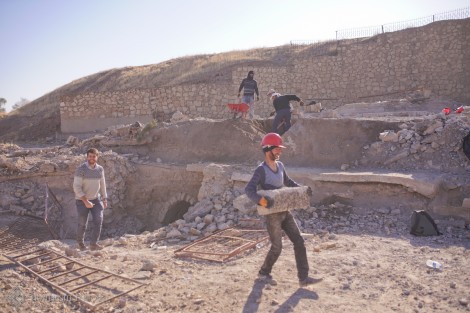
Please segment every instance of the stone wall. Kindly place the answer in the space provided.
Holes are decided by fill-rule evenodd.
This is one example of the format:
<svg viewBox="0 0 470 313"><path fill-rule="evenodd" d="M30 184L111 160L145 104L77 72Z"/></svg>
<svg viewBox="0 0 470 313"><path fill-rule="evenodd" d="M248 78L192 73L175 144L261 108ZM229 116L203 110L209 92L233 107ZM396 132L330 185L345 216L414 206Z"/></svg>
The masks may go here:
<svg viewBox="0 0 470 313"><path fill-rule="evenodd" d="M295 57L284 66L243 66L235 69L232 73L232 83L210 83L188 84L148 89L81 94L64 97L60 106L61 118L61 127L63 132L86 132L107 127L115 124L130 123L136 121L146 122L154 118L168 119L172 113L179 111L191 117L228 118L232 116L225 104L238 102L236 97L239 85L249 70L255 70L255 78L259 84L261 98L256 104L256 114L266 118L272 110L272 105L265 95L271 87L284 94L293 93L305 99L314 98L339 99L322 101L323 106L332 109L346 103L362 102L385 97L402 97L409 91L424 87L432 90L433 95L444 97L470 104L470 91L467 87L470 83L470 19L464 20L443 21L416 28L412 28L392 33L387 33L368 38L338 41L335 45L330 46L326 54L318 55L313 47L301 47L302 51L297 51Z"/></svg>

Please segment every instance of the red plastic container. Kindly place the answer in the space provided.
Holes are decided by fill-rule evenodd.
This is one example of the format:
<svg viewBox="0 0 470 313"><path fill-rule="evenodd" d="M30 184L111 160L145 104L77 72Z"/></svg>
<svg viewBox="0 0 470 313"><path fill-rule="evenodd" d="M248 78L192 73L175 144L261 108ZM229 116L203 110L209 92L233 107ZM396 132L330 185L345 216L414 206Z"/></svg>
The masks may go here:
<svg viewBox="0 0 470 313"><path fill-rule="evenodd" d="M447 107L442 110L442 111L445 115L449 115L451 111L451 109Z"/></svg>
<svg viewBox="0 0 470 313"><path fill-rule="evenodd" d="M241 112L241 113L245 113L249 110L249 106L245 103L239 103L235 104L229 103L227 105L232 112L236 113Z"/></svg>

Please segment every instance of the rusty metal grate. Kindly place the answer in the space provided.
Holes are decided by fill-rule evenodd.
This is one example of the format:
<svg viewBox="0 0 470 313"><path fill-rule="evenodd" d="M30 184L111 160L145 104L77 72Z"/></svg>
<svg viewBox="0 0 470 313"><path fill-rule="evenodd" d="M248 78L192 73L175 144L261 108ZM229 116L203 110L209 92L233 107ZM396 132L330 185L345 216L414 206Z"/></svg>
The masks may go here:
<svg viewBox="0 0 470 313"><path fill-rule="evenodd" d="M14 222L0 230L0 250L4 256L59 292L67 295L68 299L79 302L92 309L106 302L127 294L132 291L145 285L144 283L78 262L66 256L49 249L38 247L39 243L54 239L59 239L63 234L62 227L62 207L48 187L46 187L46 210L43 218L29 215L20 216ZM49 194L52 198L52 204L48 206Z"/></svg>
<svg viewBox="0 0 470 313"><path fill-rule="evenodd" d="M127 294L136 289L146 285L148 285L133 279L122 276L78 262L66 256L49 249L29 246L29 247L9 252L3 256L17 264L46 284L55 289L55 290L68 296L68 299L80 302L89 308L93 309L102 304Z"/></svg>
<svg viewBox="0 0 470 313"><path fill-rule="evenodd" d="M232 227L224 230L219 231L206 237L196 241L174 252L177 257L188 257L219 262L224 262L230 258L256 246L258 244L265 241L269 238L267 231L260 229L244 229Z"/></svg>

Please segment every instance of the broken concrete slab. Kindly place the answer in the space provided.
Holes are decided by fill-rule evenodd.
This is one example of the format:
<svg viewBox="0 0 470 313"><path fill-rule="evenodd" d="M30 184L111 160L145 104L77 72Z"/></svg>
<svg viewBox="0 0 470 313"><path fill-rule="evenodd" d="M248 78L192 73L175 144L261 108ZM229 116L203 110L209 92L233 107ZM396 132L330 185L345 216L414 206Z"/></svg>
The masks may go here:
<svg viewBox="0 0 470 313"><path fill-rule="evenodd" d="M290 177L297 181L312 181L327 182L350 183L377 183L401 185L428 198L432 198L436 196L443 179L440 175L436 175L424 173L412 173L382 172L377 171L371 172L346 172L342 171L334 172L326 172L322 169L310 168L289 168L288 172ZM248 182L251 177L241 174L236 174L235 172L231 175L244 182Z"/></svg>

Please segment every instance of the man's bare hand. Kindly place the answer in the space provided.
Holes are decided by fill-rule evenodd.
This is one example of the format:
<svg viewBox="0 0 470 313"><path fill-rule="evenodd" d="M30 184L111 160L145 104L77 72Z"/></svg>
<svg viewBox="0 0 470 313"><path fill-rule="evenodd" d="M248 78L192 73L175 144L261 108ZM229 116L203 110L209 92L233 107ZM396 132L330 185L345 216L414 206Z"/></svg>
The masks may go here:
<svg viewBox="0 0 470 313"><path fill-rule="evenodd" d="M94 204L88 200L84 200L83 203L84 201L85 206L89 209L93 208Z"/></svg>

